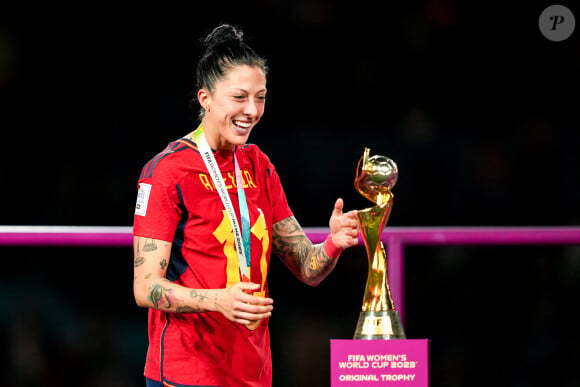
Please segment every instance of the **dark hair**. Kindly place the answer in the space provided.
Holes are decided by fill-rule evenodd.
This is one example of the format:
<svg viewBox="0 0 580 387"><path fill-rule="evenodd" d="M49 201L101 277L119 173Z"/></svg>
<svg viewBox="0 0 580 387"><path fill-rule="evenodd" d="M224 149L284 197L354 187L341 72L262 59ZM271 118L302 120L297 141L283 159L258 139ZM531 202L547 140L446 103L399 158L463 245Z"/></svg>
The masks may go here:
<svg viewBox="0 0 580 387"><path fill-rule="evenodd" d="M242 65L256 66L262 69L267 75L267 67L266 60L258 55L253 49L244 42L243 37L243 33L240 28L227 24L222 24L213 29L203 41L203 45L205 49L197 65L196 74L196 82L197 90L205 88L212 92L217 81L224 77L228 71L237 66Z"/></svg>

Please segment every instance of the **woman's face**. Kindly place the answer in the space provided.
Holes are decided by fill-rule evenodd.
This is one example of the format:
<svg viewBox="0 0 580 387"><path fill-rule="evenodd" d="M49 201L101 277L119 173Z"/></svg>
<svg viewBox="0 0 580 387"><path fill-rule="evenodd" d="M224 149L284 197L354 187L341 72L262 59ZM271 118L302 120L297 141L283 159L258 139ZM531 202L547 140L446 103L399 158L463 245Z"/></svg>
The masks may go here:
<svg viewBox="0 0 580 387"><path fill-rule="evenodd" d="M198 93L198 98L202 107L206 110L202 122L207 140L210 146L215 149L231 149L236 145L242 145L246 143L253 127L258 123L264 112L266 95L266 80L264 72L258 67L253 67L245 65L235 67L222 79L217 82L213 94L202 88Z"/></svg>

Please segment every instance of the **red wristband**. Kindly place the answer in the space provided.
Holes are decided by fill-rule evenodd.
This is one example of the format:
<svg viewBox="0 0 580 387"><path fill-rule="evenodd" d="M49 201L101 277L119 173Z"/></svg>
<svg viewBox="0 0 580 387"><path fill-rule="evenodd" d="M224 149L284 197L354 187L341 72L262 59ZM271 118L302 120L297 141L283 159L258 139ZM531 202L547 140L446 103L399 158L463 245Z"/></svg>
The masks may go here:
<svg viewBox="0 0 580 387"><path fill-rule="evenodd" d="M325 243L324 244L324 249L327 256L333 259L336 259L340 256L341 252L345 249L341 248L338 248L335 244L332 239L332 236L329 234L326 239Z"/></svg>

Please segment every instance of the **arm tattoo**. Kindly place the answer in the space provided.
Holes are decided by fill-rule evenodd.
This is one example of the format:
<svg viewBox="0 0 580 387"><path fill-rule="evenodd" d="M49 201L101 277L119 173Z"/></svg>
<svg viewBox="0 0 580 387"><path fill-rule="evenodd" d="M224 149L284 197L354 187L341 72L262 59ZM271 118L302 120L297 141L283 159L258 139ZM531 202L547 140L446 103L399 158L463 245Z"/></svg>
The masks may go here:
<svg viewBox="0 0 580 387"><path fill-rule="evenodd" d="M205 290L205 294L203 294L194 289L195 290L191 290L190 294L191 298L198 299L199 302L202 302L208 299L208 295L207 297L208 292L206 291Z"/></svg>
<svg viewBox="0 0 580 387"><path fill-rule="evenodd" d="M275 224L273 228L273 245L277 254L290 269L296 275L305 282L321 280L331 271L334 266L331 259L327 256L324 250L324 244L313 245L300 226L293 215Z"/></svg>
<svg viewBox="0 0 580 387"><path fill-rule="evenodd" d="M181 307L177 307L176 310L177 312L182 313L190 313L197 312L199 311L199 307L196 311L193 307L187 306L183 306Z"/></svg>
<svg viewBox="0 0 580 387"><path fill-rule="evenodd" d="M144 244L143 247L143 251L145 252L149 252L157 250L157 246L156 242L152 239L146 239Z"/></svg>
<svg viewBox="0 0 580 387"><path fill-rule="evenodd" d="M170 299L169 294L171 290L167 288L163 288L160 284L153 284L150 293L149 298L152 303L156 309L162 308L167 309L171 308L172 304Z"/></svg>
<svg viewBox="0 0 580 387"><path fill-rule="evenodd" d="M190 307L191 310L188 312L193 312L197 313L201 311L201 307L199 304L207 299L208 299L207 293L209 293L207 291L203 294L194 289L190 291L190 297L197 300L198 305L194 307Z"/></svg>
<svg viewBox="0 0 580 387"><path fill-rule="evenodd" d="M145 258L140 254L139 243L136 243L136 249L134 261L134 267L136 267L140 266L145 262Z"/></svg>

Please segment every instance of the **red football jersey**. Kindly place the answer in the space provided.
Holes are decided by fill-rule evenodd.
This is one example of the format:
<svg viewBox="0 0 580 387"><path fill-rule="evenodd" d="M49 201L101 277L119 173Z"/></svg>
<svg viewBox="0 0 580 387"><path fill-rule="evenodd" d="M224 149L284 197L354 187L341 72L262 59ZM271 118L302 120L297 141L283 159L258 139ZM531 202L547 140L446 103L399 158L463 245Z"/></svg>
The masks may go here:
<svg viewBox="0 0 580 387"><path fill-rule="evenodd" d="M187 139L181 139L169 144L166 149L147 163L143 169L138 184L139 189L135 213L133 235L172 242L172 250L166 278L181 285L195 289L211 289L228 287L240 281L239 265L231 224L219 195L195 144ZM144 373L146 377L176 385L247 386L271 386L272 370L268 321L263 319L254 331L228 320L220 313L214 312L179 314L150 309L148 326L149 346ZM235 153L240 167L250 217L251 239L251 254L250 281L263 285L257 295L269 295L266 280L270 262L273 224L292 215L276 170L266 155L254 144L236 147ZM219 150L214 153L240 224L240 216L232 150L226 151Z"/></svg>

